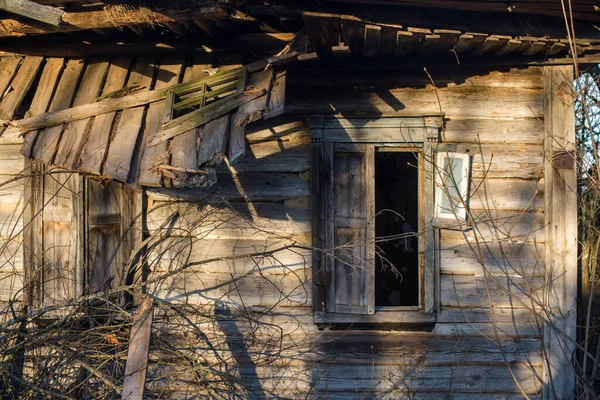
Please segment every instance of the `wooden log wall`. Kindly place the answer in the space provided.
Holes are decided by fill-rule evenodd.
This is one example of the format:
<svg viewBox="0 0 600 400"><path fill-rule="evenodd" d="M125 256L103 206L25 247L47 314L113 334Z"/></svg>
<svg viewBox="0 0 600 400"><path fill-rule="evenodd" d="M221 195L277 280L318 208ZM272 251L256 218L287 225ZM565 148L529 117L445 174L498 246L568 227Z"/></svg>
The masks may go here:
<svg viewBox="0 0 600 400"><path fill-rule="evenodd" d="M2 243L0 247L0 309L4 310L7 301L14 301L18 303L22 300L24 272L23 232L24 226L22 217L27 208L25 197L26 180L14 178L23 172L27 164L21 154L19 140L12 140L0 140L0 235ZM42 64L43 57L2 57L0 61L0 119L10 119L20 112L19 108L33 83ZM4 134L5 128L0 126L0 132Z"/></svg>
<svg viewBox="0 0 600 400"><path fill-rule="evenodd" d="M542 385L541 325L535 311L543 303L544 281L543 86L541 68L491 70L459 68L428 69L435 86L422 69L391 71L301 68L287 70L286 114L248 127L246 156L231 168L220 168L218 184L209 190L154 189L148 192L149 204L147 219L150 235L176 210L181 216L170 228L170 236L153 249L149 262L152 295L161 300L187 303L192 311L187 317L157 313L156 325L163 321L161 339L180 340L183 351L202 364L210 385L194 376L183 364L166 366L157 349L149 357L158 363L150 368L147 389L174 398L218 389L234 391L241 397L263 397L367 398L388 393L392 398L430 398L444 395L462 398L523 398L521 390L532 398L540 397ZM313 320L311 307L310 136L304 114L330 114L362 117L440 115L440 108L446 118L445 143L472 155L472 171L470 209L477 228L469 231L439 230L439 294L441 308L434 326L407 332L383 324L379 329L318 329ZM159 276L181 270L163 280ZM221 376L233 376L238 385Z"/></svg>

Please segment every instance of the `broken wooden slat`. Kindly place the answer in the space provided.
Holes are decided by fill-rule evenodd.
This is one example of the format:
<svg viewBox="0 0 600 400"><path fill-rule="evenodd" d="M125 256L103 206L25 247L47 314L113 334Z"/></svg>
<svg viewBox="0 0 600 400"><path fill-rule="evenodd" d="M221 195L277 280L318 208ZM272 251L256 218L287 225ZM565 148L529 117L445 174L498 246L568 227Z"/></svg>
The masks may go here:
<svg viewBox="0 0 600 400"><path fill-rule="evenodd" d="M379 54L381 42L381 27L376 25L365 25L365 35L363 47L363 55L366 57L377 57Z"/></svg>
<svg viewBox="0 0 600 400"><path fill-rule="evenodd" d="M116 113L112 112L97 116L92 123L87 141L81 153L81 164L80 169L84 172L100 175L102 169L102 165L108 149L110 136L113 123ZM102 92L103 96L107 95L123 88L125 83L131 61L131 58L117 58L112 61L108 71L107 78Z"/></svg>
<svg viewBox="0 0 600 400"><path fill-rule="evenodd" d="M202 129L200 133L200 144L196 161L198 166L208 165L211 166L219 164L226 152L226 140L230 122L230 115L228 114L208 122Z"/></svg>
<svg viewBox="0 0 600 400"><path fill-rule="evenodd" d="M167 152L167 143L163 143L157 146L151 146L146 142L150 142L160 130L162 123L162 113L164 106L164 102L157 102L150 105L146 117L146 122L145 127L141 141L141 146L139 152L143 156L140 162L139 179L139 184L146 186L160 186L162 176L154 167L162 163L160 162ZM157 73L157 77L155 87L155 91L159 91L178 82L184 61L182 57L177 57L163 60Z"/></svg>
<svg viewBox="0 0 600 400"><path fill-rule="evenodd" d="M84 66L83 60L77 59L73 59L68 61L64 71L58 84L49 108L50 112L67 108L71 105L80 75ZM40 132L33 153L33 157L42 161L47 164L53 160L63 129L63 125L57 125L46 129Z"/></svg>
<svg viewBox="0 0 600 400"><path fill-rule="evenodd" d="M7 120L11 119L31 86L37 74L43 60L43 57L26 57L18 71L15 77L10 85L12 90L7 93L0 103L0 119Z"/></svg>
<svg viewBox="0 0 600 400"><path fill-rule="evenodd" d="M35 94L30 107L26 114L30 116L35 116L46 112L59 79L64 63L64 59L60 58L49 58L46 62ZM37 135L37 131L32 131L25 135L24 142L21 151L25 156L30 157L32 156L32 150L36 140Z"/></svg>
<svg viewBox="0 0 600 400"><path fill-rule="evenodd" d="M275 117L283 114L284 110L285 103L286 85L286 77L287 71L283 70L276 72L274 82L272 88L270 92L268 110L263 113L263 119L267 119Z"/></svg>
<svg viewBox="0 0 600 400"><path fill-rule="evenodd" d="M195 169L200 165L197 163L198 143L199 128L196 128L174 138L171 144L171 165L177 167L188 169ZM184 81L201 79L205 74L205 70L209 68L211 64L196 64L192 67L186 69L184 76Z"/></svg>
<svg viewBox="0 0 600 400"><path fill-rule="evenodd" d="M194 111L186 115L175 120L173 124L159 132L149 141L148 146L155 146L165 141L196 127L204 124L213 119L217 118L230 111L236 108L264 95L267 90L253 90L240 95L228 98L224 101L220 101L213 104L202 109Z"/></svg>
<svg viewBox="0 0 600 400"><path fill-rule="evenodd" d="M20 120L10 123L23 132L44 128L72 121L96 116L163 100L169 91L175 91L179 94L185 94L190 93L198 89L204 82L215 83L229 78L225 74L218 74L203 81L190 82L178 85L166 86L161 85L161 89L157 89L152 91L133 94L118 98L111 98L93 103L54 112L49 112ZM263 69L267 64L267 59L251 66L254 68ZM227 72L234 75L238 74L238 71Z"/></svg>
<svg viewBox="0 0 600 400"><path fill-rule="evenodd" d="M11 13L19 15L54 26L58 27L62 21L62 17L65 12L58 8L40 4L30 0L0 0L0 9Z"/></svg>
<svg viewBox="0 0 600 400"><path fill-rule="evenodd" d="M261 98L259 97L252 101L247 102L243 104L238 111L235 121L236 126L244 126L261 118L263 113L268 109L268 98ZM266 92L270 91L274 75L274 70L267 70L254 73L250 75L249 83L249 87L258 90Z"/></svg>
<svg viewBox="0 0 600 400"><path fill-rule="evenodd" d="M26 132L60 124L76 120L95 116L159 101L164 100L169 91L175 91L180 94L185 94L190 93L196 90L208 81L221 80L225 74L217 74L214 76L202 81L196 81L178 85L167 86L160 89L147 92L128 95L124 97L108 99L94 103L71 108L54 112L49 112L16 121L11 121L10 124L21 132ZM250 73L263 70L269 65L273 66L291 62L299 57L298 52L292 52L288 54L280 57L272 57L249 64L244 67ZM236 75L240 71L229 71L226 73Z"/></svg>
<svg viewBox="0 0 600 400"><path fill-rule="evenodd" d="M3 57L0 61L0 99L4 98L4 94L9 86L14 77L19 66L23 58L19 57Z"/></svg>
<svg viewBox="0 0 600 400"><path fill-rule="evenodd" d="M229 137L227 155L228 160L230 164L234 164L236 161L245 156L246 152L246 143L245 126L240 127L236 126L235 121L238 117L238 110L237 112L232 113L229 128Z"/></svg>
<svg viewBox="0 0 600 400"><path fill-rule="evenodd" d="M61 140L54 162L55 165L70 169L75 168L82 148L87 126L90 121L89 119L82 119L67 123L64 128L63 137L65 134L68 139ZM109 63L102 61L92 61L86 68L77 94L74 101L73 105L76 106L93 102L99 96Z"/></svg>
<svg viewBox="0 0 600 400"><path fill-rule="evenodd" d="M153 318L153 302L151 298L145 298L140 303L134 315L131 331L126 364L122 396L122 400L139 400L143 399L149 348Z"/></svg>
<svg viewBox="0 0 600 400"><path fill-rule="evenodd" d="M111 179L115 179L127 183L132 162L132 158L141 156L135 152L136 144L141 131L145 106L139 106L134 108L130 108L123 111L115 132L114 137L109 148L103 171L103 175ZM127 87L137 87L143 90L148 91L151 87L154 75L155 66L150 60L144 59L140 59L128 80Z"/></svg>

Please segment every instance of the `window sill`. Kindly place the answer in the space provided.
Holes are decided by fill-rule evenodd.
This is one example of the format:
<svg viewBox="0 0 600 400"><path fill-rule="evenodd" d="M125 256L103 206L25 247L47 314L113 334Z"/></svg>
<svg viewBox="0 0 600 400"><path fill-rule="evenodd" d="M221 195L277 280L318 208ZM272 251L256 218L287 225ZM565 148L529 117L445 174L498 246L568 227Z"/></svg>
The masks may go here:
<svg viewBox="0 0 600 400"><path fill-rule="evenodd" d="M360 314L329 313L322 311L314 311L314 322L317 324L373 324L377 323L396 324L428 324L433 323L437 320L435 313L427 313L417 310L408 310L404 311L392 310L381 310L372 315Z"/></svg>

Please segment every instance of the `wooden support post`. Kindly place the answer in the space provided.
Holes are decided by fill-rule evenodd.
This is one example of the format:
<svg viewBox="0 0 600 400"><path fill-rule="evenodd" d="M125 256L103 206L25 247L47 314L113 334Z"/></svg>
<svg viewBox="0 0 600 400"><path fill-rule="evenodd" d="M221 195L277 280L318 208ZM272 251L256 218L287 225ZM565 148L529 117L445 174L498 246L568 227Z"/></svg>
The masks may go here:
<svg viewBox="0 0 600 400"><path fill-rule="evenodd" d="M152 298L145 298L140 302L137 310L134 315L133 320L128 351L122 396L122 400L141 400L143 397L146 374L149 347L153 317Z"/></svg>
<svg viewBox="0 0 600 400"><path fill-rule="evenodd" d="M543 71L544 93L544 121L546 134L545 143L545 199L547 302L546 306L550 321L544 331L544 343L548 356L545 373L544 399L565 399L574 397L575 378L573 365L574 341L576 337L577 295L577 185L575 165L575 142L573 72L573 66L567 66L544 66Z"/></svg>

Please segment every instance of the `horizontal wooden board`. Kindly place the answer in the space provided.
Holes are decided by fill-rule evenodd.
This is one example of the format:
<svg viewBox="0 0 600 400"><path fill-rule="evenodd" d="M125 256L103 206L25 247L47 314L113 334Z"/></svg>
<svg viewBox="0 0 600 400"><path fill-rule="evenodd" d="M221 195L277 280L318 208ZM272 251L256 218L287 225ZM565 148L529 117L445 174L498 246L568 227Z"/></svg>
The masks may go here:
<svg viewBox="0 0 600 400"><path fill-rule="evenodd" d="M310 195L310 185L308 181L302 179L298 174L286 173L252 173L248 172L233 176L228 173L218 173L217 178L217 183L209 189L195 188L189 189L162 188L148 189L149 199L156 200L174 200L197 201L219 198L230 201L280 201L297 197Z"/></svg>
<svg viewBox="0 0 600 400"><path fill-rule="evenodd" d="M491 118L487 119L475 118L463 118L453 117L446 119L445 124L444 142L457 143L463 143L502 144L506 143L525 144L542 144L544 133L543 119L533 118L516 119L511 117L507 118ZM310 140L310 132L306 124L304 116L287 114L269 121L261 120L249 125L247 129L247 139L250 144L276 140L284 148L290 145L309 144Z"/></svg>
<svg viewBox="0 0 600 400"><path fill-rule="evenodd" d="M272 239L190 239L186 237L176 237L167 239L157 248L152 250L147 259L152 271L164 272L196 263L185 270L189 273L208 274L212 273L257 274L266 276L296 274L305 277L310 266L311 252L309 248L294 248L295 242L290 240ZM218 260L207 263L206 260ZM282 249L289 245L290 249Z"/></svg>
<svg viewBox="0 0 600 400"><path fill-rule="evenodd" d="M277 276L262 275L257 273L241 274L229 274L226 269L220 273L184 273L165 279L158 283L148 285L148 292L170 302L184 302L192 304L210 304L216 302L232 305L243 305L247 307L260 306L305 306L311 302L311 285L308 279L308 271L299 275L293 272L287 275ZM153 279L157 275L150 275L149 279Z"/></svg>
<svg viewBox="0 0 600 400"><path fill-rule="evenodd" d="M21 234L24 227L22 211L23 211L23 203L13 204L0 204L0 237L2 240L6 240L12 236L14 242L20 242Z"/></svg>
<svg viewBox="0 0 600 400"><path fill-rule="evenodd" d="M301 145L287 149L277 141L273 141L268 143L254 144L249 143L246 151L246 155L238 160L233 167L237 173L254 172L267 172L300 173L310 170L310 147L307 145ZM220 171L226 171L227 167L223 164Z"/></svg>
<svg viewBox="0 0 600 400"><path fill-rule="evenodd" d="M0 241L0 250L2 250L0 257L0 272L22 274L24 264L22 239L20 235L18 237L18 231L12 233L13 239L8 242L5 240Z"/></svg>
<svg viewBox="0 0 600 400"><path fill-rule="evenodd" d="M310 211L305 208L287 206L281 203L274 203L254 202L250 204L246 203L219 203L215 204L199 203L187 203L157 202L151 205L147 216L149 229L152 234L170 215L177 211L181 215L175 223L177 228L189 233L199 240L204 239L231 239L235 240L273 238L304 238L310 235Z"/></svg>
<svg viewBox="0 0 600 400"><path fill-rule="evenodd" d="M225 303L255 307L265 307L281 305L304 306L310 299L311 287L308 268L304 269L286 270L283 264L284 260L273 257L262 258L258 256L243 258L246 262L255 264L254 270L244 273L236 272L226 260L220 264L222 269L215 273L207 273L202 266L186 268L186 272L174 276L170 276L156 284L151 284L148 289L158 296L173 301L183 301L195 304L209 304L217 301ZM442 274L440 280L440 301L443 307L464 308L489 308L488 297L494 307L517 308L531 308L543 303L544 284L542 278L537 277L475 276ZM160 277L164 272L178 270L195 261L187 259L188 250L172 246L173 252L166 252L157 257L150 256L150 270L154 272L151 279ZM275 275L267 272L269 265L274 266L283 274ZM245 264L244 269L250 269Z"/></svg>
<svg viewBox="0 0 600 400"><path fill-rule="evenodd" d="M4 301L19 300L23 293L23 278L22 274L13 272L0 272L0 301Z"/></svg>
<svg viewBox="0 0 600 400"><path fill-rule="evenodd" d="M331 91L326 88L310 87L289 87L286 102L287 112L295 114L340 114L346 116L378 117L383 115L408 116L419 116L424 115L433 116L443 114L449 117L506 118L534 118L543 116L543 91L538 89L476 88L411 89L365 88L354 88Z"/></svg>
<svg viewBox="0 0 600 400"><path fill-rule="evenodd" d="M25 158L20 152L21 146L18 144L11 144L9 145L0 145L0 173L3 175L15 175L23 172L25 165ZM3 178L0 182L5 180Z"/></svg>
<svg viewBox="0 0 600 400"><path fill-rule="evenodd" d="M6 183L0 187L0 210L5 212L18 211L21 209L23 203L24 189L26 184L25 179L21 179L7 183ZM0 175L0 181L12 180L13 176L6 176Z"/></svg>
<svg viewBox="0 0 600 400"><path fill-rule="evenodd" d="M471 159L471 174L473 179L488 178L508 178L531 179L540 179L543 175L543 149L541 145L494 144L457 144L449 146L440 146L440 150L444 152L443 148L446 147L450 151L469 154Z"/></svg>
<svg viewBox="0 0 600 400"><path fill-rule="evenodd" d="M440 250L440 266L442 273L462 275L482 275L484 270L495 276L509 276L536 277L544 275L544 244L524 243L516 244L504 242L493 242L480 246L469 246L465 241L464 243L451 246L443 243Z"/></svg>
<svg viewBox="0 0 600 400"><path fill-rule="evenodd" d="M385 366L373 365L369 366L353 365L334 366L328 365L314 365L310 368L272 368L268 365L260 366L243 367L238 370L245 381L246 387L254 387L264 393L278 392L303 393L310 391L361 393L368 397L376 393L384 393L400 386L409 393L416 392L438 392L469 391L473 393L518 393L518 388L506 366L470 366L466 365L448 366L420 366L417 359L408 368L400 366ZM536 394L541 388L541 383L535 375L541 373L541 366L531 366L515 362L511 367L512 372L526 393ZM164 387L164 379L146 383L147 390L157 390ZM177 388L177 383L173 382L171 388Z"/></svg>
<svg viewBox="0 0 600 400"><path fill-rule="evenodd" d="M248 125L246 129L246 140L251 145L266 142L276 141L284 146L288 144L295 145L310 144L310 134L304 117L295 115L284 115L268 120L260 120Z"/></svg>
<svg viewBox="0 0 600 400"><path fill-rule="evenodd" d="M535 212L521 212L517 211L511 212L505 211L501 212L480 210L472 210L471 214L474 218L474 224L467 223L460 226L464 231L457 229L441 229L442 248L453 248L456 246L468 243L474 246L476 252L479 248L483 248L495 242L511 242L518 245L525 242L534 243L545 243L544 218L543 213Z"/></svg>
<svg viewBox="0 0 600 400"><path fill-rule="evenodd" d="M472 307L483 308L490 308L489 300L493 307L520 308L533 308L543 303L543 297L545 289L543 279L537 278L506 277L450 275L441 274L440 282L440 300L443 307L466 308Z"/></svg>
<svg viewBox="0 0 600 400"><path fill-rule="evenodd" d="M539 211L543 210L543 205L544 201L543 196L544 186L542 181L511 179L487 179L483 180L475 179L470 183L470 209L494 211L517 210Z"/></svg>
<svg viewBox="0 0 600 400"><path fill-rule="evenodd" d="M422 390L412 393L407 394L405 389L390 390L383 393L355 391L347 392L337 392L326 389L324 390L310 390L306 392L290 391L278 391L272 395L278 398L300 398L308 400L316 399L339 400L363 400L366 398L376 398L381 397L402 400L430 400L437 397L445 398L449 396L454 400L477 400L481 399L481 394L465 392L454 390L450 393L438 392L429 392ZM188 400L191 394L201 397L210 397L216 394L201 388L185 388L178 391L164 391L161 389L160 394L174 400ZM490 400L522 400L524 395L515 393L486 393L485 399ZM541 395L534 395L528 394L529 400L538 400L543 399ZM264 392L251 391L248 395L257 396L264 396Z"/></svg>
<svg viewBox="0 0 600 400"><path fill-rule="evenodd" d="M429 77L423 69L388 70L382 69L376 73L348 68L336 70L335 73L326 73L325 70L317 71L301 67L291 68L287 75L287 84L289 88L312 86L326 87L330 89L343 87L364 88L382 87L395 88L431 88L433 84L438 88L467 88L471 89L486 88L539 89L543 88L541 67L532 67L514 68L506 67L495 70L460 66L428 67Z"/></svg>
<svg viewBox="0 0 600 400"><path fill-rule="evenodd" d="M527 118L521 119L507 118L503 119L499 118L490 119L468 118L456 118L454 117L446 121L445 132L442 139L446 142L455 143L488 143L511 144L542 144L544 135L544 124L542 118Z"/></svg>

